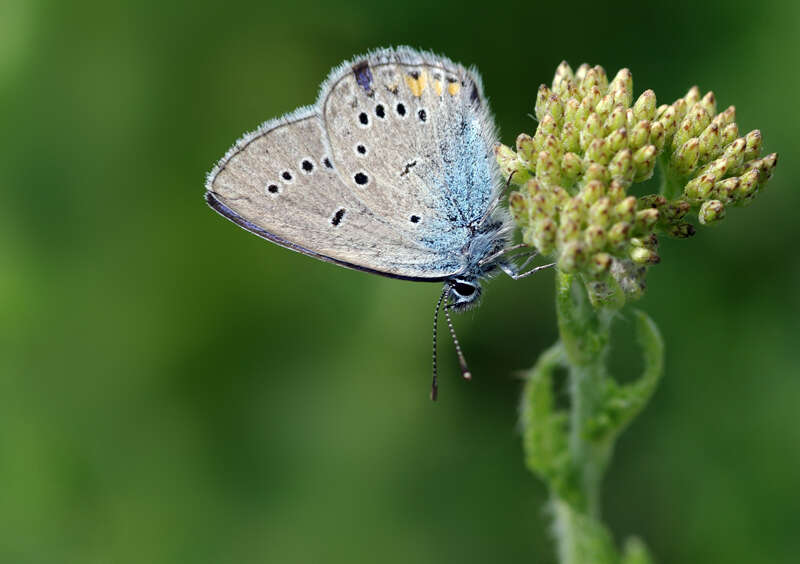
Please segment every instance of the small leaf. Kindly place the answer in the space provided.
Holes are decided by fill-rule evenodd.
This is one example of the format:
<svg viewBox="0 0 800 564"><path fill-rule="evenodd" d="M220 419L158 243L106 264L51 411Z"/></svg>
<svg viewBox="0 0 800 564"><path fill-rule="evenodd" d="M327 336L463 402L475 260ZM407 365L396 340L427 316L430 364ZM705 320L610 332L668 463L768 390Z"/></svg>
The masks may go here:
<svg viewBox="0 0 800 564"><path fill-rule="evenodd" d="M619 434L646 405L652 396L663 373L663 363L664 347L662 338L654 322L643 311L635 310L637 338L643 354L644 368L642 376L635 382L621 386L611 379L607 380L602 407L596 415L587 424L586 431L593 440L600 441L610 439Z"/></svg>
<svg viewBox="0 0 800 564"><path fill-rule="evenodd" d="M571 497L568 490L569 462L567 430L567 413L556 409L553 391L553 370L564 363L564 354L562 345L558 343L540 355L537 363L530 372L524 389L521 413L526 464L530 470L540 476L553 490L566 497Z"/></svg>

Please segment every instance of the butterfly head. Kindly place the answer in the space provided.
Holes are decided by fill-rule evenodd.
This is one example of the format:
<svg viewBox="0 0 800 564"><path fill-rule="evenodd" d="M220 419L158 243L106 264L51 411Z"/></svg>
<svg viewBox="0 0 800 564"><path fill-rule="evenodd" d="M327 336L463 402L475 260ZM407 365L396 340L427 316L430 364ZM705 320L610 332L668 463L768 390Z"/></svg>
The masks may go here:
<svg viewBox="0 0 800 564"><path fill-rule="evenodd" d="M463 311L476 306L479 302L482 291L479 281L475 278L458 276L453 278L446 283L448 284L447 293L448 303L450 308L457 311Z"/></svg>

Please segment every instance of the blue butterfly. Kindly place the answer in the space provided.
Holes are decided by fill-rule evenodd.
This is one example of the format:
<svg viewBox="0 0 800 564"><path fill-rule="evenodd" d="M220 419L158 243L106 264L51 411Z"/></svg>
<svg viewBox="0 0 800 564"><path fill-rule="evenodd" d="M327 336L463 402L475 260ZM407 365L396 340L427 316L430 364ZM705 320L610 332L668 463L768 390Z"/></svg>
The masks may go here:
<svg viewBox="0 0 800 564"><path fill-rule="evenodd" d="M207 176L206 202L216 211L254 234L285 247L338 265L395 278L416 281L444 281L444 288L435 307L432 398L437 398L436 329L442 303L464 377L471 376L452 326L449 310L464 310L476 305L481 295L480 281L501 270L518 280L544 267L537 267L521 274L508 255L523 245L511 246L512 225L507 211L499 205L503 184L493 153L498 137L478 72L431 53L402 48L377 50L336 67L321 87L317 103L260 125L258 129L241 137Z"/></svg>

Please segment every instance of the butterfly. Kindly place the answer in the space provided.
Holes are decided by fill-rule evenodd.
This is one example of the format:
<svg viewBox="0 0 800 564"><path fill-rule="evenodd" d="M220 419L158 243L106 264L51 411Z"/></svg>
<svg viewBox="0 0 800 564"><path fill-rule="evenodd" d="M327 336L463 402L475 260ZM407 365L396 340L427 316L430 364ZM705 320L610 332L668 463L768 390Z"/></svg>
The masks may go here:
<svg viewBox="0 0 800 564"><path fill-rule="evenodd" d="M512 225L507 211L499 205L503 184L493 153L498 137L478 73L439 55L404 47L377 50L343 63L333 69L321 87L316 103L265 123L239 139L207 176L205 200L216 212L254 234L289 249L345 267L403 280L445 282L434 313L433 378L430 397L436 399L438 388L436 362L436 329L442 303L464 378L471 378L448 311L461 311L477 305L482 292L480 282L500 270L517 279L545 267L523 272L509 259L510 253L523 245L511 245Z"/></svg>

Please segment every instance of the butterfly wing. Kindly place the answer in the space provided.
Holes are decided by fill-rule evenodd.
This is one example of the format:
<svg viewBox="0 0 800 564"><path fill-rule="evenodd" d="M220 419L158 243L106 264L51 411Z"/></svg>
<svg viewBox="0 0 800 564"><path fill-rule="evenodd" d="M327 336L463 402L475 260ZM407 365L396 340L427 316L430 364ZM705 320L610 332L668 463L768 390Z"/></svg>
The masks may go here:
<svg viewBox="0 0 800 564"><path fill-rule="evenodd" d="M469 104L458 103L458 96L440 99L418 97L420 102L430 106L430 117L419 122L429 129L406 128L397 123L399 141L386 129L364 129L376 135L363 137L364 155L356 145L347 156L345 146L351 139L345 132L354 124L341 122L346 114L343 105L354 101L333 92L332 88L343 83L358 86L364 75L353 70L363 60L336 68L324 86L318 104L270 122L240 139L207 177L207 200L212 208L249 231L288 248L341 265L394 277L417 280L443 280L464 269L462 249L469 239L468 221L480 215L491 197L491 168L478 174L486 177L480 195L459 193L447 181L449 176L469 176L456 144L442 143L446 121L456 116L474 119ZM409 164L406 155L419 153L421 159L399 178L415 179L409 182L391 182L391 172L400 161ZM377 74L388 69L387 57L400 57L396 51L384 51L371 55ZM489 160L490 144L481 138L480 153ZM413 97L413 89L407 84L397 95ZM374 99L356 101L375 112ZM445 159L456 162L456 168L446 166ZM356 123L361 124L360 111L355 113ZM403 55L406 59L415 52L407 51ZM327 106L331 119L324 118ZM446 72L444 65L437 72Z"/></svg>
<svg viewBox="0 0 800 564"><path fill-rule="evenodd" d="M442 254L459 253L472 234L470 227L482 219L494 195L494 188L499 184L492 154L496 132L483 95L481 82L477 74L445 58L405 48L378 51L344 64L333 72L323 87L318 106L323 117L332 154L343 182L372 210L382 210L384 218L400 231L412 233Z"/></svg>

